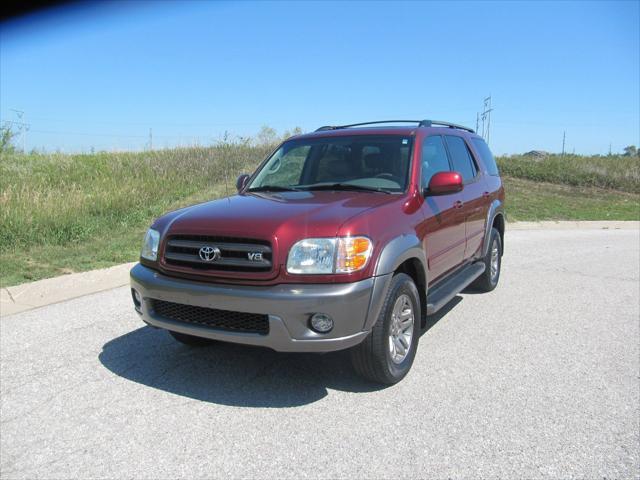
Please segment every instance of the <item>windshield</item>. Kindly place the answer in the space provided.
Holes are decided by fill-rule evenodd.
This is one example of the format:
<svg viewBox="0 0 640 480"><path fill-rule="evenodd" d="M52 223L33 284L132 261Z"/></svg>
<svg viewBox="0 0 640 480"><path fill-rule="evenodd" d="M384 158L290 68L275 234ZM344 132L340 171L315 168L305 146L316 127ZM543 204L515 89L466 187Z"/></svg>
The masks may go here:
<svg viewBox="0 0 640 480"><path fill-rule="evenodd" d="M369 191L400 192L405 190L408 178L412 138L396 135L353 135L355 136L331 137L312 139L296 139L286 142L268 159L249 186L247 190L294 190L333 189Z"/></svg>

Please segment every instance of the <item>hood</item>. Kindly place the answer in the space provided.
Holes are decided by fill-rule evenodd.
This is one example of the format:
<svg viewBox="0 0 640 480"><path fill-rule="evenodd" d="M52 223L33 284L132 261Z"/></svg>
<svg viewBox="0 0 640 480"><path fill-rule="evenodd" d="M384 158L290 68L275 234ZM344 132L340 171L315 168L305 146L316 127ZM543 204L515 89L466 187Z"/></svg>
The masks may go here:
<svg viewBox="0 0 640 480"><path fill-rule="evenodd" d="M278 192L241 194L197 205L175 212L166 228L165 233L174 234L188 234L252 238L274 241L281 244L292 242L298 239L319 236L335 236L340 226L349 219L367 210L398 199L398 195L387 195L378 193L331 191L317 191L313 192Z"/></svg>

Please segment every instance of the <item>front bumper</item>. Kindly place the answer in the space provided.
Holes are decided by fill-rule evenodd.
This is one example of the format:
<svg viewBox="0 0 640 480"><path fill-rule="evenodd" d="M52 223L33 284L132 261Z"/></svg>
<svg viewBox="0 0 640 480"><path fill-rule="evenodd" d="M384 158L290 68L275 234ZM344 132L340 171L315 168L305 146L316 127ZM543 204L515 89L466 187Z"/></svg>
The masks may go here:
<svg viewBox="0 0 640 480"><path fill-rule="evenodd" d="M142 304L135 309L149 325L186 334L229 342L268 347L278 351L301 352L325 352L345 349L360 343L368 334L378 316L382 298L391 277L387 275L369 278L358 282L343 284L284 284L272 286L246 286L211 284L174 278L162 274L138 263L131 271L131 286L142 296ZM269 334L222 331L204 326L174 320L158 315L153 309L151 299L215 309L268 315ZM325 334L319 334L309 328L309 317L318 311L330 315L334 321L334 330Z"/></svg>

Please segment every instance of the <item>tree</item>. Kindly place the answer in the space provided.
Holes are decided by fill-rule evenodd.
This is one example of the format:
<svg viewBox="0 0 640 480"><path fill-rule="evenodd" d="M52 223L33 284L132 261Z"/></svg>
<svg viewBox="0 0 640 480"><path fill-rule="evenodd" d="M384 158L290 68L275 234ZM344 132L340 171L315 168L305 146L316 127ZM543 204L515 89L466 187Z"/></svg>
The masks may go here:
<svg viewBox="0 0 640 480"><path fill-rule="evenodd" d="M624 156L636 156L638 155L638 151L635 145L631 145L624 148Z"/></svg>
<svg viewBox="0 0 640 480"><path fill-rule="evenodd" d="M278 138L276 130L266 125L262 126L260 131L257 135L256 140L259 145L272 145L278 142Z"/></svg>
<svg viewBox="0 0 640 480"><path fill-rule="evenodd" d="M12 128L11 123L6 123L0 127L0 153L11 153L15 151L15 146L13 145L13 141L17 134Z"/></svg>
<svg viewBox="0 0 640 480"><path fill-rule="evenodd" d="M284 140L288 139L290 137L302 134L303 133L301 128L299 127L295 127L292 131L287 130L283 133L282 138Z"/></svg>

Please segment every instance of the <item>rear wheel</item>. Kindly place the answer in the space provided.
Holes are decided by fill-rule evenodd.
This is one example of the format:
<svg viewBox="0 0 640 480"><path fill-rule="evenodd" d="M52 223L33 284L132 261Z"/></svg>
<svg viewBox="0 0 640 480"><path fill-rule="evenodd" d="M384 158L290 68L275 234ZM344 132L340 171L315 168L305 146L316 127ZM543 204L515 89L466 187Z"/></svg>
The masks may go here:
<svg viewBox="0 0 640 480"><path fill-rule="evenodd" d="M500 234L497 229L491 228L489 249L483 260L485 264L485 272L473 282L471 287L483 292L489 292L495 289L499 281L501 268L502 248L502 244Z"/></svg>
<svg viewBox="0 0 640 480"><path fill-rule="evenodd" d="M172 331L169 331L170 335L176 340L181 343L190 346L203 346L210 345L215 342L214 340L190 335Z"/></svg>
<svg viewBox="0 0 640 480"><path fill-rule="evenodd" d="M400 381L409 371L415 358L420 332L420 321L421 317L419 296L418 291L412 278L402 272L393 277L379 317L371 332L365 340L351 350L352 362L356 371L364 377L375 382L385 384L394 384Z"/></svg>

